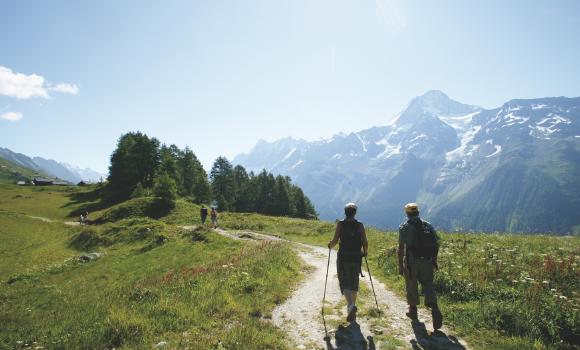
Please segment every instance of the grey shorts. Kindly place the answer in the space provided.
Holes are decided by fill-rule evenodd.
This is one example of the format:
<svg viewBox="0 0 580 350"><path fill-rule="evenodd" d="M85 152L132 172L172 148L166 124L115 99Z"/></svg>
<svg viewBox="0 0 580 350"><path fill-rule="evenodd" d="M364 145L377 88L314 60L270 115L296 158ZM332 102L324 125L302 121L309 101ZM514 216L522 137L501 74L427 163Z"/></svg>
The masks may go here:
<svg viewBox="0 0 580 350"><path fill-rule="evenodd" d="M339 259L337 259L337 271L341 293L346 289L354 291L358 291L359 287L359 276L361 269L361 263L347 261L343 262Z"/></svg>

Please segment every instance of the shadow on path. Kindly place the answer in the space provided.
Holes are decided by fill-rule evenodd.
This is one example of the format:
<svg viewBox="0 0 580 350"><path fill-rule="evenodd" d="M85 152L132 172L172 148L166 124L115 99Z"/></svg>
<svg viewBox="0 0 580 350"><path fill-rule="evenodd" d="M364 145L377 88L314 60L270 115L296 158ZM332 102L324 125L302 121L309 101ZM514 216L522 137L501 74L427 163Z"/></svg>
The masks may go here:
<svg viewBox="0 0 580 350"><path fill-rule="evenodd" d="M446 335L443 331L437 330L430 334L427 330L425 324L415 319L411 324L416 338L410 341L412 349L417 350L438 349L465 350L465 348L456 337Z"/></svg>
<svg viewBox="0 0 580 350"><path fill-rule="evenodd" d="M365 339L358 323L353 322L346 326L340 325L335 333L335 346L332 345L329 338L326 342L326 348L329 350L375 350L376 348L374 342L373 337L369 336Z"/></svg>

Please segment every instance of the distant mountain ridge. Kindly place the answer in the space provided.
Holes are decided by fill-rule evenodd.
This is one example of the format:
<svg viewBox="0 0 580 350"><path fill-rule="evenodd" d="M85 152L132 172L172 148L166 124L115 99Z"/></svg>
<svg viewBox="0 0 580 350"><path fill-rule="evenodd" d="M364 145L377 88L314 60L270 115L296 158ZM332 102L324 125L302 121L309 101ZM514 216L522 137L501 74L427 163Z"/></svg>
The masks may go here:
<svg viewBox="0 0 580 350"><path fill-rule="evenodd" d="M80 169L82 168L72 166L66 163L61 163L51 159L47 159L40 157L36 157L32 158L21 153L14 152L7 148L0 148L0 157L20 166L26 168L52 176L75 184L81 181L90 182L96 182L107 176L90 169Z"/></svg>
<svg viewBox="0 0 580 350"><path fill-rule="evenodd" d="M558 97L508 101L500 107L489 110L455 101L440 91L430 91L410 101L406 108L386 125L347 134L336 135L329 139L311 142L287 138L270 143L261 140L249 153L236 156L232 161L256 172L263 169L290 176L312 200L322 219L332 220L342 216L342 207L347 200L359 202L361 219L377 227L396 228L403 219L402 206L405 202L419 201L424 215L440 227L450 230L461 229L482 231L541 232L568 233L580 227L580 98Z"/></svg>

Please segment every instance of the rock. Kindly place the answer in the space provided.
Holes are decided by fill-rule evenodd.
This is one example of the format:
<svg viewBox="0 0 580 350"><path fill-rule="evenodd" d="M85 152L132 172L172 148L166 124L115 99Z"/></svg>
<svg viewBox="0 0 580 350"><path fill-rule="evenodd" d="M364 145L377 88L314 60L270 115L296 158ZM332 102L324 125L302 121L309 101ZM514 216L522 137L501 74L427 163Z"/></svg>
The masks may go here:
<svg viewBox="0 0 580 350"><path fill-rule="evenodd" d="M105 255L104 253L92 252L94 253L90 253L83 255L79 256L78 259L83 262L87 262L98 259Z"/></svg>

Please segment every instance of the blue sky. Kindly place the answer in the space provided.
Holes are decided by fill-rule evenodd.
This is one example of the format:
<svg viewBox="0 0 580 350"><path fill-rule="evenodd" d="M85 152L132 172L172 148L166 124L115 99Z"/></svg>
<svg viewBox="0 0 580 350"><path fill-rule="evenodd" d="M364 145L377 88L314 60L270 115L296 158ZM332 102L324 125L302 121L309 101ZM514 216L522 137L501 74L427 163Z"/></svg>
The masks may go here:
<svg viewBox="0 0 580 350"><path fill-rule="evenodd" d="M165 142L192 148L208 169L219 154L230 157L250 149L260 139L273 140L287 136L314 139L384 124L414 97L432 89L440 89L456 100L491 108L513 98L580 95L580 1L415 1L389 0L185 1L4 1L0 3L0 146L33 156L38 155L106 172L110 155L120 134L138 129Z"/></svg>

